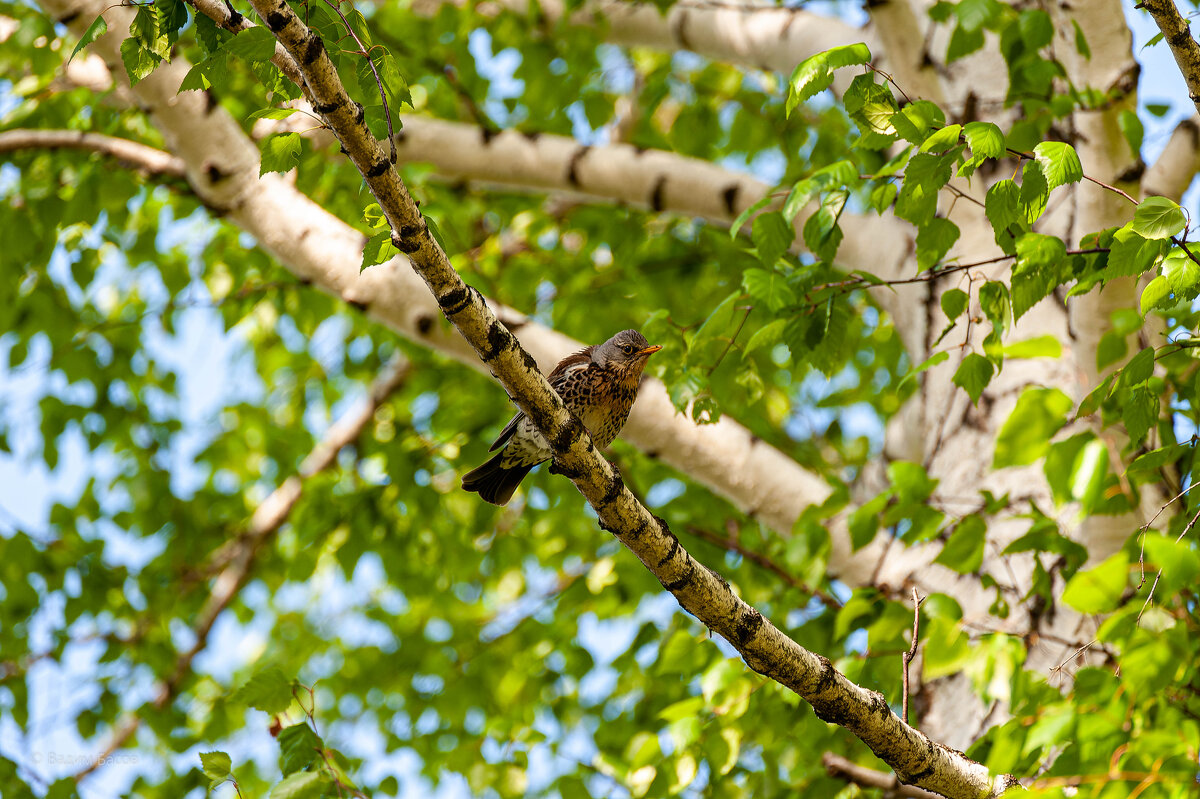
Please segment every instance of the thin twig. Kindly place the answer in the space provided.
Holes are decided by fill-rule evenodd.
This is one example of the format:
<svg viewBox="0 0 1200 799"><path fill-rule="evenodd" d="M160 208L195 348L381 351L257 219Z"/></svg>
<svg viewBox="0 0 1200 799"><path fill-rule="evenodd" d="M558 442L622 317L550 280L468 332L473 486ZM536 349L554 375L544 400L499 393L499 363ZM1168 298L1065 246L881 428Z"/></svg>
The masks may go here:
<svg viewBox="0 0 1200 799"><path fill-rule="evenodd" d="M917 589L912 587L912 598L914 607L912 641L909 650L902 654L902 720L908 724L909 692L909 667L917 652L919 641L919 608L922 601L918 596Z"/></svg>
<svg viewBox="0 0 1200 799"><path fill-rule="evenodd" d="M388 130L388 139L390 147L390 163L395 164L398 159L398 155L390 107L388 103L385 90L377 70L366 47L359 38L346 17L340 9L340 0L323 0L341 18L348 32L356 43L359 49L357 53L365 58L374 76L380 95Z"/></svg>

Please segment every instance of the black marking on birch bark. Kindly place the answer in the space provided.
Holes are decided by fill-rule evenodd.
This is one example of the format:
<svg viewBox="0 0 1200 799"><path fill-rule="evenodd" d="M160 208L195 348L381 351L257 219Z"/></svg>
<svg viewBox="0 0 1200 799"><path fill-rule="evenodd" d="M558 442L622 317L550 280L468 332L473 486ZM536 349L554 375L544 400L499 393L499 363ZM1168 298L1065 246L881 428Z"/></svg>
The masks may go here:
<svg viewBox="0 0 1200 799"><path fill-rule="evenodd" d="M647 152L647 148L639 145L630 145L633 149L636 156L642 156Z"/></svg>
<svg viewBox="0 0 1200 799"><path fill-rule="evenodd" d="M534 130L536 131L521 131L522 135L530 142L535 143L540 139L541 133L542 132Z"/></svg>
<svg viewBox="0 0 1200 799"><path fill-rule="evenodd" d="M679 538L672 533L668 533L671 539L671 544L667 552L656 564L656 568L661 568L674 557L680 548Z"/></svg>
<svg viewBox="0 0 1200 799"><path fill-rule="evenodd" d="M266 22L269 29L274 33L278 33L286 27L290 17L278 11L271 11L266 18Z"/></svg>
<svg viewBox="0 0 1200 799"><path fill-rule="evenodd" d="M390 167L390 161L385 156L375 163L367 170L366 175L368 179L378 177L386 173Z"/></svg>
<svg viewBox="0 0 1200 799"><path fill-rule="evenodd" d="M1127 169L1120 173L1116 178L1115 183L1135 183L1139 182L1147 168L1145 162L1139 157L1138 161Z"/></svg>
<svg viewBox="0 0 1200 799"><path fill-rule="evenodd" d="M660 175L655 183L650 202L653 211L660 212L664 209L665 201L665 192L667 181L666 175Z"/></svg>
<svg viewBox="0 0 1200 799"><path fill-rule="evenodd" d="M393 245L404 254L410 255L421 248L420 238L424 230L414 225L402 225L399 230L393 230L391 237ZM453 314L462 308L460 306Z"/></svg>
<svg viewBox="0 0 1200 799"><path fill-rule="evenodd" d="M321 56L325 50L323 41L319 35L310 32L310 35L303 46L302 59L302 64L311 67Z"/></svg>
<svg viewBox="0 0 1200 799"><path fill-rule="evenodd" d="M365 314L368 309L369 303L363 301L352 299L346 299L347 303L356 310Z"/></svg>
<svg viewBox="0 0 1200 799"><path fill-rule="evenodd" d="M601 498L599 504L602 506L606 506L614 502L619 498L624 487L623 480L619 474L615 474L609 481L604 494Z"/></svg>
<svg viewBox="0 0 1200 799"><path fill-rule="evenodd" d="M564 452L569 450L574 441L579 437L582 432L582 426L572 413L565 422L560 425L558 429L549 440L552 449L556 452Z"/></svg>
<svg viewBox="0 0 1200 799"><path fill-rule="evenodd" d="M393 139L398 146L402 146L406 141L408 137L408 134L406 130L402 128L402 129L396 132Z"/></svg>
<svg viewBox="0 0 1200 799"><path fill-rule="evenodd" d="M312 285L314 281L311 277L305 275L301 275L297 277L297 282L302 286L308 287ZM302 240L307 231L301 236Z"/></svg>
<svg viewBox="0 0 1200 799"><path fill-rule="evenodd" d="M819 673L816 687L815 688L817 692L823 692L831 689L836 685L836 681L834 668L829 659L821 655L817 654L816 656L819 662Z"/></svg>
<svg viewBox="0 0 1200 799"><path fill-rule="evenodd" d="M433 317L423 314L417 318L416 327L419 335L424 336L428 335L433 326Z"/></svg>
<svg viewBox="0 0 1200 799"><path fill-rule="evenodd" d="M646 452L646 457L652 460L656 460L660 458L660 454L657 450Z"/></svg>
<svg viewBox="0 0 1200 799"><path fill-rule="evenodd" d="M488 328L486 341L487 349L480 353L481 359L485 364L494 360L509 348L515 345L515 340L511 333L497 320L493 320L492 324Z"/></svg>
<svg viewBox="0 0 1200 799"><path fill-rule="evenodd" d="M314 110L323 115L327 115L338 109L341 105L341 103L337 101L327 103L321 103L314 105ZM344 147L343 148L343 152L345 152Z"/></svg>
<svg viewBox="0 0 1200 799"><path fill-rule="evenodd" d="M625 538L630 541L636 541L641 539L649 528L650 524L649 522L642 522L633 530L625 535Z"/></svg>
<svg viewBox="0 0 1200 799"><path fill-rule="evenodd" d="M437 299L440 306L444 314L448 317L460 312L470 304L471 296L468 288L465 284L451 290Z"/></svg>
<svg viewBox="0 0 1200 799"><path fill-rule="evenodd" d="M761 438L756 435L751 433L749 437L749 446L753 447L761 443Z"/></svg>
<svg viewBox="0 0 1200 799"><path fill-rule="evenodd" d="M204 164L203 170L206 178L211 185L216 185L231 176L222 170L219 166L211 162Z"/></svg>
<svg viewBox="0 0 1200 799"><path fill-rule="evenodd" d="M540 370L534 358L525 350L521 350L523 367L532 372L539 372ZM512 324L506 325L510 331L516 329Z"/></svg>
<svg viewBox="0 0 1200 799"><path fill-rule="evenodd" d="M77 10L73 10L58 18L57 22L65 26L66 26L77 19L81 16L81 12Z"/></svg>
<svg viewBox="0 0 1200 799"><path fill-rule="evenodd" d="M550 463L548 470L551 474L564 476L572 480L582 477L584 473L582 469L568 467L560 462L557 458L553 458Z"/></svg>
<svg viewBox="0 0 1200 799"><path fill-rule="evenodd" d="M365 120L365 108L359 103L355 102L353 103L354 111L354 119L357 124L362 125Z"/></svg>
<svg viewBox="0 0 1200 799"><path fill-rule="evenodd" d="M580 183L577 172L578 163L587 154L590 149L590 145L582 145L573 152L569 159L566 179L569 185L576 187L580 187Z"/></svg>
<svg viewBox="0 0 1200 799"><path fill-rule="evenodd" d="M1191 40L1190 32L1186 27L1166 38L1167 43L1174 49L1186 44Z"/></svg>
<svg viewBox="0 0 1200 799"><path fill-rule="evenodd" d="M733 183L722 191L722 200L727 213L732 217L737 217L736 211L738 195L740 191L740 183Z"/></svg>
<svg viewBox="0 0 1200 799"><path fill-rule="evenodd" d="M235 9L230 8L230 15L227 20L226 25L231 28L236 28L240 26L244 20L243 15Z"/></svg>
<svg viewBox="0 0 1200 799"><path fill-rule="evenodd" d="M685 31L687 19L687 11L683 9L678 16L677 21L672 23L671 28L671 33L682 49L691 50L693 49L689 42Z"/></svg>
<svg viewBox="0 0 1200 799"><path fill-rule="evenodd" d="M687 562L687 567L684 573L678 578L672 581L663 583L665 589L673 593L681 589L693 580L695 569L694 561L689 559Z"/></svg>
<svg viewBox="0 0 1200 799"><path fill-rule="evenodd" d="M481 138L484 146L488 146L493 138L499 135L499 131L494 129L490 126L485 124L486 125L481 126Z"/></svg>
<svg viewBox="0 0 1200 799"><path fill-rule="evenodd" d="M737 621L733 630L734 642L739 648L744 647L758 632L762 627L764 620L760 612L753 608L749 608Z"/></svg>

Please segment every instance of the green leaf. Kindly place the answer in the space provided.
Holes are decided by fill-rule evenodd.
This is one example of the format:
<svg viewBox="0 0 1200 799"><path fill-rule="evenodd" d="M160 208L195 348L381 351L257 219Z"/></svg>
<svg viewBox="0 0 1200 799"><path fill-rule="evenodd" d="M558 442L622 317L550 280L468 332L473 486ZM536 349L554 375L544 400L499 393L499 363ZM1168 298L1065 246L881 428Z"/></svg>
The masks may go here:
<svg viewBox="0 0 1200 799"><path fill-rule="evenodd" d="M227 753L219 751L203 752L199 754L203 772L210 780L213 785L224 781L231 775L232 767L231 758Z"/></svg>
<svg viewBox="0 0 1200 799"><path fill-rule="evenodd" d="M360 272L371 266L386 262L396 256L399 252L392 242L390 228L386 228L369 236L363 252L363 258L360 264Z"/></svg>
<svg viewBox="0 0 1200 799"><path fill-rule="evenodd" d="M985 197L985 213L994 230L996 242L1008 253L1015 253L1015 237L1029 230L1021 202L1021 190L1012 179L998 181L989 189Z"/></svg>
<svg viewBox="0 0 1200 799"><path fill-rule="evenodd" d="M137 42L143 49L151 53L160 60L169 59L171 44L171 37L161 29L158 16L150 6L140 6L130 26L131 38Z"/></svg>
<svg viewBox="0 0 1200 799"><path fill-rule="evenodd" d="M918 267L922 271L930 269L937 265L957 240L960 234L959 228L952 221L939 217L935 217L918 230L918 234L916 238Z"/></svg>
<svg viewBox="0 0 1200 799"><path fill-rule="evenodd" d="M161 60L158 56L142 47L136 39L131 37L122 41L120 48L123 62L131 85L135 85L150 74Z"/></svg>
<svg viewBox="0 0 1200 799"><path fill-rule="evenodd" d="M1158 419L1159 407L1158 397L1149 389L1139 386L1130 392L1129 396L1125 403L1123 417L1124 426L1132 444L1137 445L1142 441Z"/></svg>
<svg viewBox="0 0 1200 799"><path fill-rule="evenodd" d="M969 515L957 524L949 539L934 561L962 574L972 573L981 567L986 540L986 524L978 515Z"/></svg>
<svg viewBox="0 0 1200 799"><path fill-rule="evenodd" d="M1085 60L1090 60L1092 55L1084 33L1077 20L1072 19L1072 23L1074 30L1074 41L1077 52L1085 58Z"/></svg>
<svg viewBox="0 0 1200 799"><path fill-rule="evenodd" d="M300 109L292 108L264 108L247 115L247 121L252 121L260 119L279 120L284 119L298 112Z"/></svg>
<svg viewBox="0 0 1200 799"><path fill-rule="evenodd" d="M270 799L316 799L324 795L325 790L329 783L328 778L320 771L294 773L286 777L272 788L269 795Z"/></svg>
<svg viewBox="0 0 1200 799"><path fill-rule="evenodd" d="M98 38L108 32L107 24L103 16L98 16L86 30L72 51L67 61L68 66L73 58L77 55L80 50L92 43Z"/></svg>
<svg viewBox="0 0 1200 799"><path fill-rule="evenodd" d="M835 191L829 193L819 208L806 222L803 229L804 242L811 252L823 261L832 261L841 242L843 235L837 223L846 202L849 193L845 191Z"/></svg>
<svg viewBox="0 0 1200 799"><path fill-rule="evenodd" d="M953 383L966 391L970 397L973 403L977 403L984 390L993 376L994 366L988 359L976 353L969 353L960 365L953 378Z"/></svg>
<svg viewBox="0 0 1200 799"><path fill-rule="evenodd" d="M1031 359L1032 358L1061 358L1062 350L1061 344L1056 337L1049 335L1043 335L1006 345L1003 350L1006 357Z"/></svg>
<svg viewBox="0 0 1200 799"><path fill-rule="evenodd" d="M757 250L759 261L771 269L795 239L795 229L785 220L780 212L773 211L758 215L753 221L752 238Z"/></svg>
<svg viewBox="0 0 1200 799"><path fill-rule="evenodd" d="M307 723L300 723L282 728L278 735L282 773L288 775L306 768L319 760L321 751L324 747L324 743Z"/></svg>
<svg viewBox="0 0 1200 799"><path fill-rule="evenodd" d="M757 301L766 305L772 313L777 313L785 307L796 304L796 297L792 289L783 275L775 270L749 269L743 273L743 285L747 292Z"/></svg>
<svg viewBox="0 0 1200 799"><path fill-rule="evenodd" d="M980 158L999 158L1005 154L1005 137L1000 127L992 123L975 121L966 124L963 131L964 135L973 155Z"/></svg>
<svg viewBox="0 0 1200 799"><path fill-rule="evenodd" d="M923 466L917 463L905 461L894 461L888 465L887 473L894 492L903 501L918 503L924 503L935 489L939 481L929 477Z"/></svg>
<svg viewBox="0 0 1200 799"><path fill-rule="evenodd" d="M952 288L944 292L940 299L940 305L943 312L949 320L955 320L966 311L969 303L969 295L960 289Z"/></svg>
<svg viewBox="0 0 1200 799"><path fill-rule="evenodd" d="M796 182L790 191L781 210L783 217L788 223L792 223L797 215L820 189L819 182L807 178Z"/></svg>
<svg viewBox="0 0 1200 799"><path fill-rule="evenodd" d="M971 32L980 31L1001 13L1001 7L997 0L960 0L954 10L963 29Z"/></svg>
<svg viewBox="0 0 1200 799"><path fill-rule="evenodd" d="M734 220L730 228L730 238L736 238L739 232L752 215L764 208L772 201L772 197L768 194L753 204L742 211Z"/></svg>
<svg viewBox="0 0 1200 799"><path fill-rule="evenodd" d="M1142 314L1144 315L1157 308L1165 308L1171 306L1170 299L1172 290L1169 282L1165 277L1160 275L1152 279L1142 291L1139 307Z"/></svg>
<svg viewBox="0 0 1200 799"><path fill-rule="evenodd" d="M1118 277L1137 276L1149 270L1161 255L1167 242L1161 239L1153 238L1148 239L1133 230L1131 223L1116 231L1108 258L1108 264L1104 271L1105 280L1110 280Z"/></svg>
<svg viewBox="0 0 1200 799"><path fill-rule="evenodd" d="M868 501L852 512L847 522L852 544L853 551L857 551L871 542L877 533L879 525L879 515L885 508L889 497L888 493L884 493Z"/></svg>
<svg viewBox="0 0 1200 799"><path fill-rule="evenodd" d="M953 173L954 155L946 155L940 156L927 153L920 153L911 158L905 172L905 179L897 199L895 211L896 215L918 226L923 226L933 219L936 211L938 194L940 190L949 180Z"/></svg>
<svg viewBox="0 0 1200 799"><path fill-rule="evenodd" d="M1197 287L1200 283L1200 265L1180 249L1173 249L1164 260L1162 264L1162 275L1169 282L1171 289L1179 298L1190 299L1194 297Z"/></svg>
<svg viewBox="0 0 1200 799"><path fill-rule="evenodd" d="M1063 601L1080 612L1089 614L1109 612L1117 608L1127 583L1127 575L1129 564L1129 557L1126 552L1120 551L1110 557L1098 566L1078 573L1071 578L1064 589L1062 597Z"/></svg>
<svg viewBox="0 0 1200 799"><path fill-rule="evenodd" d="M1118 116L1118 126L1130 147L1132 154L1136 157L1140 157L1141 148L1144 136L1144 128L1136 113L1128 109L1123 109Z"/></svg>
<svg viewBox="0 0 1200 799"><path fill-rule="evenodd" d="M935 353L919 365L915 367L907 373L897 386L898 390L910 381L915 379L917 375L949 359L949 353L942 351Z"/></svg>
<svg viewBox="0 0 1200 799"><path fill-rule="evenodd" d="M256 674L234 693L234 700L256 709L275 715L284 712L291 705L293 698L291 683L278 668L268 668Z"/></svg>
<svg viewBox="0 0 1200 799"><path fill-rule="evenodd" d="M1015 407L1001 429L996 443L993 465L995 469L1032 463L1045 454L1050 445L1050 438L1067 422L1066 413L1074 406L1069 397L1058 389L1033 387L1025 390L1019 398Z"/></svg>
<svg viewBox="0 0 1200 799"><path fill-rule="evenodd" d="M260 176L272 172L286 172L294 168L298 163L301 150L301 135L295 131L270 135L260 143L260 149L262 154L260 166Z"/></svg>
<svg viewBox="0 0 1200 799"><path fill-rule="evenodd" d="M187 4L182 0L154 0L154 7L160 31L167 35L172 43L176 40L179 30L186 26L188 19Z"/></svg>
<svg viewBox="0 0 1200 799"><path fill-rule="evenodd" d="M777 319L763 326L751 336L744 349L746 355L764 346L772 347L782 341L783 333L787 323L787 319Z"/></svg>
<svg viewBox="0 0 1200 799"><path fill-rule="evenodd" d="M1151 196L1139 203L1129 227L1134 232L1147 239L1166 239L1176 235L1186 227L1186 217L1178 204L1165 197Z"/></svg>
<svg viewBox="0 0 1200 799"><path fill-rule="evenodd" d="M1095 412L1109 395L1111 392L1116 376L1110 374L1085 397L1076 413L1077 418L1087 416Z"/></svg>
<svg viewBox="0 0 1200 799"><path fill-rule="evenodd" d="M963 127L955 123L942 128L926 138L919 148L919 152L931 152L938 153L943 152L958 144Z"/></svg>
<svg viewBox="0 0 1200 799"><path fill-rule="evenodd" d="M832 85L833 71L843 67L868 63L871 58L869 48L863 43L835 47L807 58L796 67L790 79L785 111L787 117L800 104Z"/></svg>
<svg viewBox="0 0 1200 799"><path fill-rule="evenodd" d="M1066 247L1062 240L1054 236L1035 233L1025 233L1016 242L1017 260L1013 267L1011 288L1013 316L1017 320L1059 285L1062 272L1063 260L1066 256Z"/></svg>
<svg viewBox="0 0 1200 799"><path fill-rule="evenodd" d="M1124 387L1134 387L1144 383L1152 376L1155 360L1155 352L1153 347L1146 347L1139 351L1122 369L1118 385Z"/></svg>
<svg viewBox="0 0 1200 799"><path fill-rule="evenodd" d="M235 55L249 62L263 62L268 61L274 56L276 40L271 31L264 26L255 26L241 31L223 44L221 49L230 54Z"/></svg>
<svg viewBox="0 0 1200 799"><path fill-rule="evenodd" d="M1034 147L1034 157L1041 167L1050 190L1069 183L1077 182L1083 178L1083 169L1075 149L1069 144L1061 142L1043 142Z"/></svg>

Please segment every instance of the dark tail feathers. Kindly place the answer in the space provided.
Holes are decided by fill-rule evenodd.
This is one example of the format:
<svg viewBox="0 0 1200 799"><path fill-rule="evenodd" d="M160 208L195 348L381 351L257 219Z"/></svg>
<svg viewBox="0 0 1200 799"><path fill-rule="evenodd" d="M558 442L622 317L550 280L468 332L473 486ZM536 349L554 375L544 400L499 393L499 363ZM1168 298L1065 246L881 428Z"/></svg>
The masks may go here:
<svg viewBox="0 0 1200 799"><path fill-rule="evenodd" d="M483 500L496 505L504 505L508 502L526 474L532 469L533 465L506 467L500 463L505 452L502 451L482 465L463 476L462 485L464 490L478 493Z"/></svg>

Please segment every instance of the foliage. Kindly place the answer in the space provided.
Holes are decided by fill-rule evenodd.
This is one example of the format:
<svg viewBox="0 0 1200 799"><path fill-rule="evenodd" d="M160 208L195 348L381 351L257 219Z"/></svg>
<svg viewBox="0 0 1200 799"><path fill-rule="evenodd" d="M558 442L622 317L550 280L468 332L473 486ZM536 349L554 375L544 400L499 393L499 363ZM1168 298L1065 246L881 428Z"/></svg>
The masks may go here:
<svg viewBox="0 0 1200 799"><path fill-rule="evenodd" d="M623 75L635 74L631 142L724 163L778 164L778 194L723 231L692 219L444 181L415 165L404 174L457 268L483 293L589 343L631 326L665 348L652 364L678 409L700 424L727 414L831 484L833 495L781 534L621 441L612 448L627 483L754 607L858 682L900 703L899 653L908 650L913 611L902 595L875 587L847 588L827 575L830 518L843 513L856 550L885 535L902 545L939 544L938 562L991 594L992 628L971 628L958 601L935 590L920 608L924 679L964 673L982 703L1007 706L1009 717L984 729L968 753L995 771L1037 777L1036 795L1183 797L1194 782L1200 726L1197 515L1195 438L1200 400L1194 357L1200 265L1183 208L1167 197L1129 198L1127 223L1069 242L1038 227L1054 201L1091 174L1071 144L1052 138L1071 113L1103 105L1095 90L1064 82L1047 13L986 0L934 4L950 65L996 40L1006 67L1012 124L955 118L869 68L865 44L836 48L801 62L789 80L693 58L603 44L604 31L505 12L490 22L446 6L429 18L397 3L347 13L381 78L350 47L330 48L340 75L378 136L387 133L385 107L531 132L592 136L616 119ZM524 510L490 508L457 489L463 465L480 462L511 406L489 380L415 346L293 277L177 181L149 178L75 151L10 152L0 182L1 453L50 482L74 485L34 522L5 522L0 635L0 718L27 743L42 720L47 678L86 684L89 701L69 710L67 743L96 752L128 712L142 719L135 747L146 759L115 789L143 795L391 795L455 789L483 796L853 795L819 760L826 749L870 763L860 742L716 645L593 520L564 481L540 470L528 478ZM1077 296L1144 275L1138 306L1116 310L1095 354L1106 379L1078 401L1055 387L1030 386L1014 398L994 443L993 469L1039 466L1055 508L982 491L965 505L942 502L929 463L890 461L883 491L863 493L856 482L879 457L883 428L931 371L953 360L953 383L978 405L1013 359L1065 357L1058 341L1009 335L1046 298ZM873 299L883 280L839 264L848 213L892 214L912 227L918 281L970 271L950 255L961 233L944 203L952 177L988 182L983 208L1009 274L944 287L930 305L946 322L930 353L911 353ZM182 89L206 90L240 120L281 119L300 92L269 61L275 42L264 26L232 35L176 0L141 6L120 50L130 82L144 80L166 58L193 62ZM218 573L251 516L398 351L413 370L334 468L305 480L302 498L213 632L214 640L162 706L154 691L172 676ZM21 22L0 56L14 102L3 127L88 129L166 147L150 120L115 97L57 85L65 55L82 58L105 27L94 23L78 41L46 17L0 0L0 12ZM261 138L262 172L289 172L304 192L364 234L364 270L395 255L385 223L347 160L290 132ZM1061 684L1023 667L1037 640L1000 631L1012 608L1062 606L1104 618L1087 664ZM1064 517L1124 514L1159 484L1178 494L1158 532L1141 531L1099 564L1059 524ZM0 735L0 788L5 795L71 795L73 768L34 768ZM1038 555L1032 587L1017 596L980 568L999 518L1023 528L1001 553ZM344 39L346 24L326 4L306 3L307 20L329 43ZM838 102L828 100L838 69L855 73ZM1136 115L1120 125L1134 150L1143 135ZM1149 319L1172 331L1171 344L1150 336Z"/></svg>

